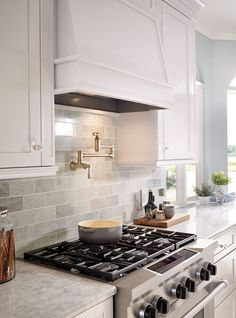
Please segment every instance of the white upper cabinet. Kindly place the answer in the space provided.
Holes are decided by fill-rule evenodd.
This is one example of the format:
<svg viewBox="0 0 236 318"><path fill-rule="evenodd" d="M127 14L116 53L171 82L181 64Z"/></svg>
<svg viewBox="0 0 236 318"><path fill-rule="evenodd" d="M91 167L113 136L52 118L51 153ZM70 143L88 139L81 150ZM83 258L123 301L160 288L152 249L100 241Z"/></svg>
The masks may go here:
<svg viewBox="0 0 236 318"><path fill-rule="evenodd" d="M17 176L20 173L10 169L12 168L23 167L33 167L54 166L53 129L53 56L53 30L50 26L53 15L53 5L52 1L26 0L9 0L0 2L0 40L1 44L0 75L0 166L0 178ZM50 22L48 23L48 15L51 11Z"/></svg>
<svg viewBox="0 0 236 318"><path fill-rule="evenodd" d="M188 18L163 2L163 44L164 52L169 73L169 80L175 88L175 100L173 105L169 110L161 112L159 116L163 116L165 141L165 160L192 159L195 157L195 147L194 143L195 121L194 122L195 114L195 96L195 34L193 22Z"/></svg>
<svg viewBox="0 0 236 318"><path fill-rule="evenodd" d="M173 105L167 109L163 110L139 113L121 114L120 119L118 158L119 163L124 164L136 164L153 165L157 163L176 162L181 162L195 159L195 88L195 34L192 20L163 1L161 14L162 18L160 22L162 33L164 56L168 71L168 79L170 83L175 89L175 99Z"/></svg>
<svg viewBox="0 0 236 318"><path fill-rule="evenodd" d="M33 143L41 145L40 121L37 119L41 117L40 110L40 47L39 38L40 34L39 25L39 1L29 1L25 0L21 1L13 0L2 1L0 5L0 30L1 52L0 67L1 71L0 76L0 97L1 103L0 128L1 132L0 145L0 167L28 166L37 165L41 165L41 151L32 151L32 147Z"/></svg>

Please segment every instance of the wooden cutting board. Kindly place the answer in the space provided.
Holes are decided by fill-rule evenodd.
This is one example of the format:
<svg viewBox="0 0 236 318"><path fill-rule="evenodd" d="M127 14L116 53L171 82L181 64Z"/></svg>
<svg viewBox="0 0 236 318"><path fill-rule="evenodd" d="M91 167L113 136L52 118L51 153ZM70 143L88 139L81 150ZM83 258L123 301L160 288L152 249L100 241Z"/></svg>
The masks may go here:
<svg viewBox="0 0 236 318"><path fill-rule="evenodd" d="M168 228L175 225L185 221L189 219L191 215L187 214L175 214L172 219L159 220L153 219L149 220L145 217L141 217L139 218L133 219L133 223L137 225L150 226L155 227Z"/></svg>

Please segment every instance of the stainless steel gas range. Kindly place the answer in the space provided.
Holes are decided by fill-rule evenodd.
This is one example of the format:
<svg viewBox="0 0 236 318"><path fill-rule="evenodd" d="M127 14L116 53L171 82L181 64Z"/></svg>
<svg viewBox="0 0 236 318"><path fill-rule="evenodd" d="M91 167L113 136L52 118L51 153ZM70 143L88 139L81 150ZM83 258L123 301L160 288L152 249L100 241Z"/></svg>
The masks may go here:
<svg viewBox="0 0 236 318"><path fill-rule="evenodd" d="M116 286L118 292L114 299L114 318L155 318L159 317L178 318L182 317L189 318L214 318L213 298L227 287L227 282L216 280L216 267L213 263L214 252L217 246L216 242L211 240L199 239L193 234L169 231L137 226L124 226L122 239L115 244L106 246L88 245L78 240L56 244L25 253L24 257L29 260L52 265L65 269L85 274L108 281Z"/></svg>

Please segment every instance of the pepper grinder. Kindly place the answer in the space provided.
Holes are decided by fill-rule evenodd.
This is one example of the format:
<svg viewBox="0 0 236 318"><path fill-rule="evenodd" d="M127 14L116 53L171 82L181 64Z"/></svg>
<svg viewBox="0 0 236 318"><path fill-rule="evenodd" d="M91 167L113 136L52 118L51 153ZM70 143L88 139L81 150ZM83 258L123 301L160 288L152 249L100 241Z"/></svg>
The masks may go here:
<svg viewBox="0 0 236 318"><path fill-rule="evenodd" d="M165 200L165 188L160 188L158 189L159 203L163 205Z"/></svg>

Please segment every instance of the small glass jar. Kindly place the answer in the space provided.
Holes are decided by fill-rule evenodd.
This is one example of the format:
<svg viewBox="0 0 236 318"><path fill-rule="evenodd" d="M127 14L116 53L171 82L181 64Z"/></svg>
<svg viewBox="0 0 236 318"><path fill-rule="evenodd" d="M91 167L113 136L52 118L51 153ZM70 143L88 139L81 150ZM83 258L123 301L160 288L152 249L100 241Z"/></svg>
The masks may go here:
<svg viewBox="0 0 236 318"><path fill-rule="evenodd" d="M156 220L162 221L160 220L165 220L165 214L163 210L156 210L156 215L155 216Z"/></svg>
<svg viewBox="0 0 236 318"><path fill-rule="evenodd" d="M11 222L7 216L7 212L8 212L7 208L3 207L0 207L0 284L8 281L14 278L15 274L15 256L14 235L14 231L12 222Z"/></svg>

